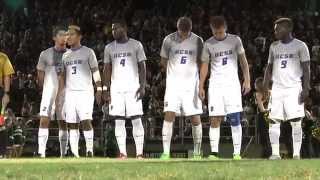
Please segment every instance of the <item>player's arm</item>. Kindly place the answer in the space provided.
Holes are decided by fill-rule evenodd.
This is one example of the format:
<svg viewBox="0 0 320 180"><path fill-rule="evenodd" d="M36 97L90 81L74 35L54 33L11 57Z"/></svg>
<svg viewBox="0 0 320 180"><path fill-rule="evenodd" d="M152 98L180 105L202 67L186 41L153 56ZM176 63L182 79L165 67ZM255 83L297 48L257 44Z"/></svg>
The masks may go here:
<svg viewBox="0 0 320 180"><path fill-rule="evenodd" d="M270 83L272 76L273 64L274 58L272 48L272 44L269 49L269 52L268 63L265 70L264 77L263 86L265 91L267 91L269 89Z"/></svg>
<svg viewBox="0 0 320 180"><path fill-rule="evenodd" d="M46 63L44 56L44 53L42 51L39 57L39 60L37 66L37 78L38 86L41 90L43 87L45 73Z"/></svg>
<svg viewBox="0 0 320 180"><path fill-rule="evenodd" d="M239 59L240 65L244 79L242 90L242 91L244 95L250 92L251 89L250 78L249 68L245 53L244 52L240 54L239 55Z"/></svg>
<svg viewBox="0 0 320 180"><path fill-rule="evenodd" d="M209 63L210 61L210 53L206 43L205 43L202 50L201 57L200 73L199 92L199 96L202 101L205 99L205 92L204 88L206 79L207 79Z"/></svg>
<svg viewBox="0 0 320 180"><path fill-rule="evenodd" d="M103 88L103 100L107 102L110 102L111 99L110 94L111 79L112 71L112 64L110 51L108 47L109 46L106 46L104 52L104 66L102 78Z"/></svg>
<svg viewBox="0 0 320 180"><path fill-rule="evenodd" d="M143 46L140 42L137 47L138 47L136 54L136 55L138 62L139 80L140 86L136 93L136 96L138 100L143 98L145 94L146 78L146 66L145 62L146 60L146 56L144 51Z"/></svg>
<svg viewBox="0 0 320 180"><path fill-rule="evenodd" d="M299 53L303 73L302 82L303 80L302 87L303 89L301 93L301 97L300 101L303 102L307 99L309 95L310 85L310 56L308 48L305 43L303 45Z"/></svg>
<svg viewBox="0 0 320 180"><path fill-rule="evenodd" d="M161 59L160 64L161 72L166 72L167 68L167 64L169 59L170 45L170 41L168 37L168 35L163 41L161 48L160 55Z"/></svg>
<svg viewBox="0 0 320 180"><path fill-rule="evenodd" d="M63 96L62 93L65 87L65 72L63 71L59 72L58 73L58 88L57 97L59 97ZM56 98L55 103L57 107L55 108L59 109L62 109L62 102L60 102L61 98Z"/></svg>
<svg viewBox="0 0 320 180"><path fill-rule="evenodd" d="M139 77L140 88L139 89L137 92L136 97L137 95L137 99L142 99L142 97L143 97L145 93L146 79L146 66L145 61L142 61L138 63Z"/></svg>
<svg viewBox="0 0 320 180"><path fill-rule="evenodd" d="M101 76L99 71L97 59L95 54L93 50L90 50L89 63L92 74L93 79L96 87L96 100L98 105L100 105L101 101L102 90L102 83Z"/></svg>
<svg viewBox="0 0 320 180"><path fill-rule="evenodd" d="M38 86L41 90L43 87L44 80L45 72L41 70L38 70L37 72L37 76Z"/></svg>

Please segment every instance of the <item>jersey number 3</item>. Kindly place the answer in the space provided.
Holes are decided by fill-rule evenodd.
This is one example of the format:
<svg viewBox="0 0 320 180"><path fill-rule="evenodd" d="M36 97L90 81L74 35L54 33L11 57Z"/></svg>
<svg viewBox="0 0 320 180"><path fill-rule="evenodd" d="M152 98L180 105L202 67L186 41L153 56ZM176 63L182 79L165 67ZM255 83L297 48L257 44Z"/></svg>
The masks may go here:
<svg viewBox="0 0 320 180"><path fill-rule="evenodd" d="M75 70L77 70L76 67L77 66L72 66L72 70L73 70L71 74L76 74L77 71Z"/></svg>

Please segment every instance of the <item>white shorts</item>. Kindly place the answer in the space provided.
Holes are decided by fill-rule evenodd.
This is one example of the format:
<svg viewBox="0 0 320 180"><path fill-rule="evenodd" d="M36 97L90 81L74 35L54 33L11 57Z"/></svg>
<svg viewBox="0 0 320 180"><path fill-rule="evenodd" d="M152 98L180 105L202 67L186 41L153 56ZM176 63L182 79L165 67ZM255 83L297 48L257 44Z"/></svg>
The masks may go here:
<svg viewBox="0 0 320 180"><path fill-rule="evenodd" d="M187 116L198 115L203 113L202 107L202 103L198 95L198 90L192 91L184 91L186 92L180 91L168 90L166 89L164 100L164 112L175 112L177 116Z"/></svg>
<svg viewBox="0 0 320 180"><path fill-rule="evenodd" d="M282 121L289 120L297 118L300 118L305 116L304 107L304 103L299 103L300 94L302 90L302 89L301 85L300 87L288 88L284 88L272 87L271 94L271 98L269 102L270 113L269 115L270 119L280 120Z"/></svg>
<svg viewBox="0 0 320 180"><path fill-rule="evenodd" d="M40 117L47 117L51 119L52 120L54 120L55 110L55 102L57 95L57 89L51 88L45 88L45 86L42 93L42 97L40 107Z"/></svg>
<svg viewBox="0 0 320 180"><path fill-rule="evenodd" d="M209 86L208 95L208 104L209 116L225 116L228 114L232 113L241 112L243 111L242 106L242 97L241 90L240 86L219 87Z"/></svg>
<svg viewBox="0 0 320 180"><path fill-rule="evenodd" d="M94 103L94 92L92 91L69 91L67 90L65 94L65 100L64 109L67 123L79 123L80 121L87 120L92 120L93 107Z"/></svg>
<svg viewBox="0 0 320 180"><path fill-rule="evenodd" d="M114 116L129 117L143 115L143 113L142 100L137 100L135 92L132 91L128 92L116 92L110 91L111 101L109 105L109 114L112 116Z"/></svg>

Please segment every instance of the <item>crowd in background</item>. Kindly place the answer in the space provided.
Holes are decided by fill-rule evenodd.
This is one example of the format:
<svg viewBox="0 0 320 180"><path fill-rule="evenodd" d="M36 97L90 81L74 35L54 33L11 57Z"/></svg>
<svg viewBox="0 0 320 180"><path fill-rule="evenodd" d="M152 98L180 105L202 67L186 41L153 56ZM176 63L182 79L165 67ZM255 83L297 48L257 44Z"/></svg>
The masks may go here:
<svg viewBox="0 0 320 180"><path fill-rule="evenodd" d="M94 0L71 0L49 1L31 0L25 1L21 0L20 6L12 6L4 1L0 1L0 49L8 55L17 73L13 76L11 107L18 116L32 116L37 114L41 95L36 82L36 66L40 52L52 45L52 26L59 24L67 25L74 23L80 25L84 33L82 43L94 50L101 65L103 58L103 53L105 45L112 41L111 26L112 20L116 18L125 18L128 24L129 36L142 42L148 59L147 66L147 80L146 96L143 101L145 114L149 116L161 116L165 84L165 73L160 71L159 54L163 37L176 30L176 21L179 16L190 16L193 21L192 31L206 40L212 35L208 21L210 16L220 14L224 15L228 24L228 32L239 35L243 42L250 68L252 85L257 77L263 76L264 68L267 62L269 45L274 40L273 31L273 21L280 16L290 16L294 21L294 36L307 43L311 56L311 83L310 100L305 104L313 118L320 118L320 23L319 12L308 9L312 0L308 1L298 0L293 3L289 0L256 1L252 0L231 0L227 1L219 0L214 1L198 0L141 0L137 1L131 0L104 1ZM252 93L244 98L244 106L246 111L254 111L256 107ZM291 2L290 9L287 5Z"/></svg>

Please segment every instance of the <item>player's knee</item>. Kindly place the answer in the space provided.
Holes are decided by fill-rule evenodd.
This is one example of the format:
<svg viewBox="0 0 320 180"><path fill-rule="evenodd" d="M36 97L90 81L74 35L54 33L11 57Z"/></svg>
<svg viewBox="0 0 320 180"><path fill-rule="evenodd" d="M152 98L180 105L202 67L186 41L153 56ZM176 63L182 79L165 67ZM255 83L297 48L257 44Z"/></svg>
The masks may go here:
<svg viewBox="0 0 320 180"><path fill-rule="evenodd" d="M67 126L69 129L79 129L79 124L77 123L68 123Z"/></svg>
<svg viewBox="0 0 320 180"><path fill-rule="evenodd" d="M60 130L67 130L67 123L65 121L59 120L58 121L58 125Z"/></svg>
<svg viewBox="0 0 320 180"><path fill-rule="evenodd" d="M39 127L42 128L48 128L49 126L49 122L50 124L49 118L45 117L42 117L40 120L40 122Z"/></svg>
<svg viewBox="0 0 320 180"><path fill-rule="evenodd" d="M164 120L169 122L173 122L175 119L175 112L165 112L165 116Z"/></svg>
<svg viewBox="0 0 320 180"><path fill-rule="evenodd" d="M210 117L210 124L212 128L216 128L220 127L221 122L223 118L223 116L219 116L217 117Z"/></svg>
<svg viewBox="0 0 320 180"><path fill-rule="evenodd" d="M92 130L92 125L91 120L83 120L85 121L81 121L81 124L84 131L87 131Z"/></svg>
<svg viewBox="0 0 320 180"><path fill-rule="evenodd" d="M241 124L241 116L240 112L238 112L234 113L228 114L228 118L231 125L232 126L237 126Z"/></svg>
<svg viewBox="0 0 320 180"><path fill-rule="evenodd" d="M195 126L199 126L197 125L201 124L201 122L200 115L194 115L196 116L192 116L191 121L192 125Z"/></svg>

